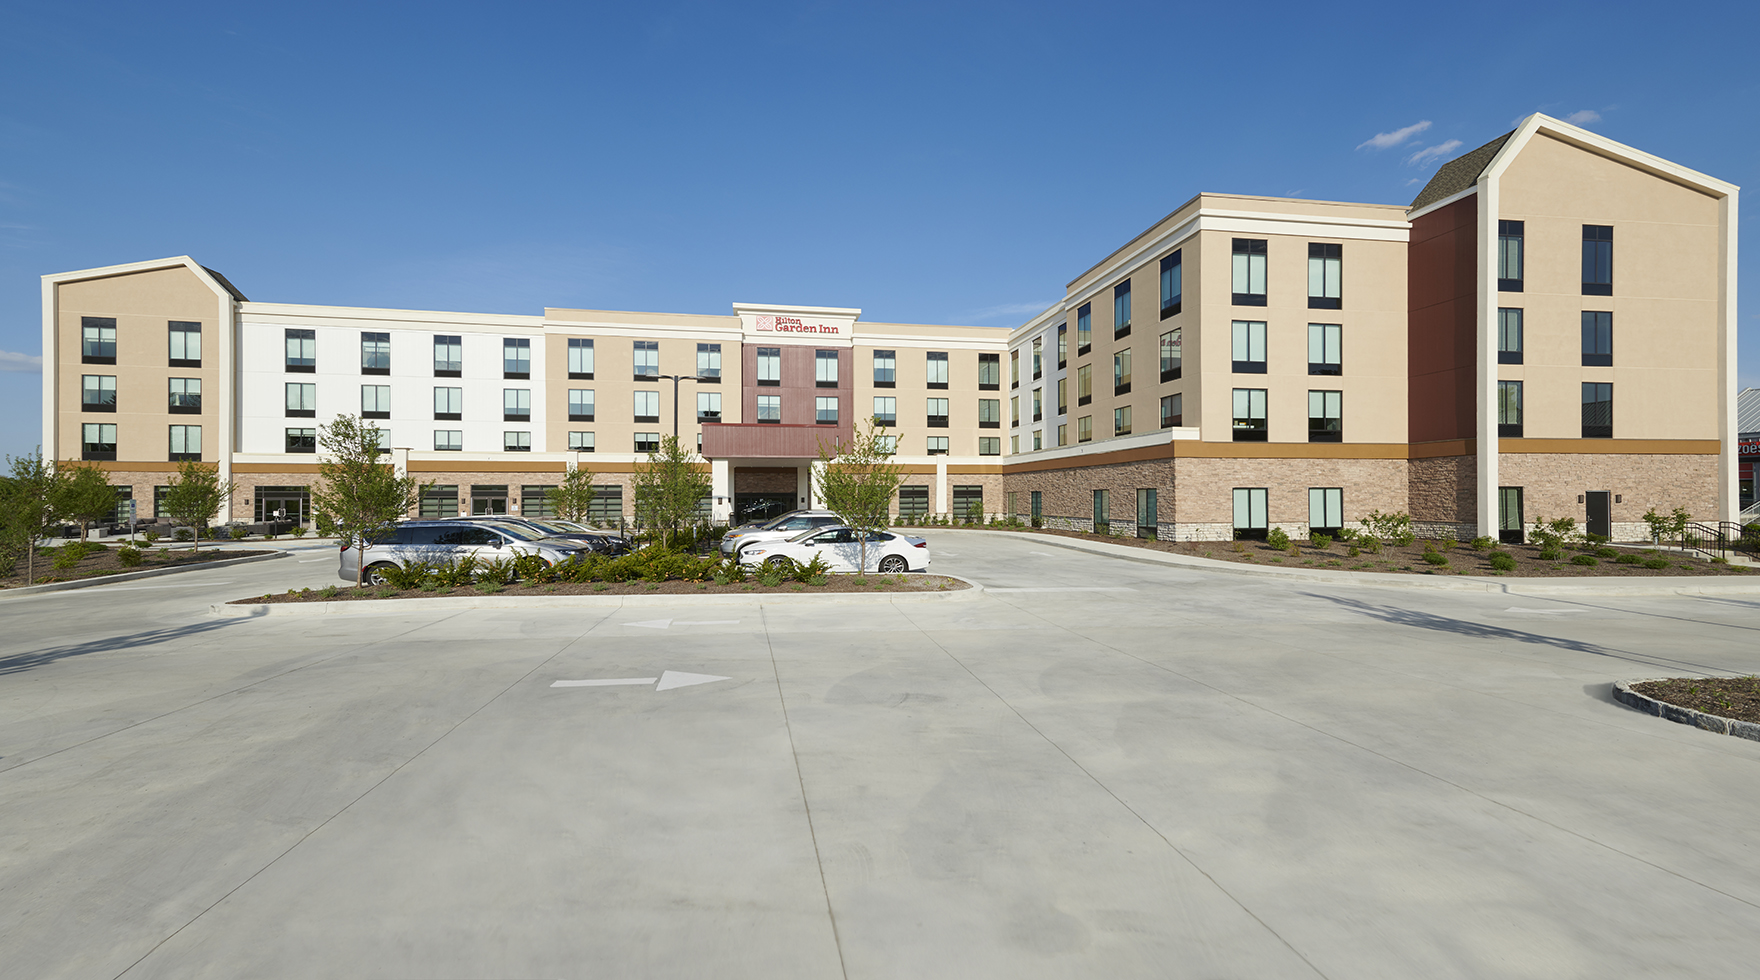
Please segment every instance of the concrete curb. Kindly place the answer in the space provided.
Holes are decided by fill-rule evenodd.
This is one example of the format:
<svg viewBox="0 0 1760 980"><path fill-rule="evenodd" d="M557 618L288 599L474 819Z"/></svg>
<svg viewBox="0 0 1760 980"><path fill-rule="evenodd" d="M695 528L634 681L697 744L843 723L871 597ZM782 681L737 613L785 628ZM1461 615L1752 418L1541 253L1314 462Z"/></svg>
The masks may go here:
<svg viewBox="0 0 1760 980"><path fill-rule="evenodd" d="M975 600L985 592L983 585L959 576L932 573L969 584L970 588L945 592L792 594L788 593L688 595L684 594L611 596L590 595L528 596L491 595L299 603L211 604L210 614L223 618L257 618L270 616L358 615L437 610L598 608L647 607L681 602L718 606L756 606L839 602L877 603L952 602Z"/></svg>
<svg viewBox="0 0 1760 980"><path fill-rule="evenodd" d="M1265 577L1332 585L1367 585L1381 587L1539 596L1548 595L1606 596L1760 594L1760 580L1743 581L1721 576L1702 576L1617 580L1603 577L1523 578L1506 579L1481 576L1432 576L1326 570L1279 568L1176 555L1125 545L1033 534L1031 540L1064 548L1125 559L1230 574ZM928 530L956 530L964 534L1002 535L1019 539L1030 532L995 531L976 528L932 528Z"/></svg>
<svg viewBox="0 0 1760 980"><path fill-rule="evenodd" d="M1734 736L1760 742L1760 724L1726 718L1678 706L1652 698L1631 689L1631 685L1668 678L1652 678L1616 682L1613 689L1613 697L1620 702L1645 713L1678 723L1690 725L1706 731Z"/></svg>
<svg viewBox="0 0 1760 980"><path fill-rule="evenodd" d="M0 599L17 595L26 595L103 586L121 582L277 559L286 557L288 552L276 551L271 553L195 564L183 567L152 569L101 576L67 582L53 583L0 590Z"/></svg>

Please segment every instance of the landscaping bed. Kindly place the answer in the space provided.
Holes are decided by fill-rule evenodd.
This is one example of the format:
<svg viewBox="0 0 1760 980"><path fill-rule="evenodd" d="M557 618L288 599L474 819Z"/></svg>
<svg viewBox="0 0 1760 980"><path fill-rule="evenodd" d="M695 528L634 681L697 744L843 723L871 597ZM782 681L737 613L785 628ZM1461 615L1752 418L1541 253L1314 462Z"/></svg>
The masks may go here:
<svg viewBox="0 0 1760 980"><path fill-rule="evenodd" d="M234 600L232 604L265 604L388 599L414 599L483 595L528 596L599 595L607 596L832 593L888 593L954 591L971 588L966 582L944 576L916 573L897 575L869 575L837 574L821 576L822 584L790 581L768 586L754 581L717 583L713 581L696 582L679 579L664 581L518 583L503 586L486 582L462 586L444 586L434 583L411 589L400 589L389 586L332 586L319 589L306 589Z"/></svg>
<svg viewBox="0 0 1760 980"><path fill-rule="evenodd" d="M1760 677L1749 676L1738 678L1672 678L1631 684L1631 689L1655 700L1728 719L1760 724Z"/></svg>
<svg viewBox="0 0 1760 980"><path fill-rule="evenodd" d="M223 550L211 547L192 553L186 545L175 551L147 548L135 549L89 542L82 547L75 542L56 548L43 548L37 554L35 583L25 581L25 563L21 558L5 577L0 577L0 589L68 581L150 570L198 565L216 561L270 554L265 550ZM130 565L131 553L139 557Z"/></svg>

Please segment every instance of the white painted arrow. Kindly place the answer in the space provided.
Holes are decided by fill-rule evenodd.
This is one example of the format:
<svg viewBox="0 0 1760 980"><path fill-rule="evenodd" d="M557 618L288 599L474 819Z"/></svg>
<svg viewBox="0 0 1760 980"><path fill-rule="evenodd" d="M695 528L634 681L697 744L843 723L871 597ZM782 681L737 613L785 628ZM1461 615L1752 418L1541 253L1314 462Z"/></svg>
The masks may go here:
<svg viewBox="0 0 1760 980"><path fill-rule="evenodd" d="M660 619L651 621L633 622L622 624L631 627L638 627L656 629L667 629L674 624L682 626L697 625L730 625L739 624L739 620L709 621L677 621L670 619Z"/></svg>
<svg viewBox="0 0 1760 980"><path fill-rule="evenodd" d="M552 683L551 687L590 687L607 686L646 685L655 683L659 678L653 677L639 678L600 679L574 680L559 680Z"/></svg>
<svg viewBox="0 0 1760 980"><path fill-rule="evenodd" d="M568 680L556 680L549 686L553 688L584 687L635 686L656 685L655 691L664 691L730 679L724 676L667 670L659 677Z"/></svg>
<svg viewBox="0 0 1760 980"><path fill-rule="evenodd" d="M655 690L662 691L731 679L723 676L674 671L664 671Z"/></svg>

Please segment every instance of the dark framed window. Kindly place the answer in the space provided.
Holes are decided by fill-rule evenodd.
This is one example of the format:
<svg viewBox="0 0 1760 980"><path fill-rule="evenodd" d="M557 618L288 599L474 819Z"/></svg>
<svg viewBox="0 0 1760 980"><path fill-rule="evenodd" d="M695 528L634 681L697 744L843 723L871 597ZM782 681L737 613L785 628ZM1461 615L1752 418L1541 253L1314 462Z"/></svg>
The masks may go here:
<svg viewBox="0 0 1760 980"><path fill-rule="evenodd" d="M202 407L201 380L193 378L169 378L168 383L168 412L172 414L200 414Z"/></svg>
<svg viewBox="0 0 1760 980"><path fill-rule="evenodd" d="M1500 438L1519 438L1523 436L1523 394L1521 381L1498 381L1498 434Z"/></svg>
<svg viewBox="0 0 1760 980"><path fill-rule="evenodd" d="M1582 351L1581 362L1583 366L1613 366L1612 336L1612 313L1608 311L1583 311L1581 317Z"/></svg>
<svg viewBox="0 0 1760 980"><path fill-rule="evenodd" d="M313 428L286 428L285 433L285 452L290 453L317 453L317 430Z"/></svg>
<svg viewBox="0 0 1760 980"><path fill-rule="evenodd" d="M945 389L949 388L948 357L947 352L926 352L926 380L928 389Z"/></svg>
<svg viewBox="0 0 1760 980"><path fill-rule="evenodd" d="M660 372L657 341L633 341L634 379L639 380L648 380L658 377Z"/></svg>
<svg viewBox="0 0 1760 980"><path fill-rule="evenodd" d="M1309 395L1309 408L1308 441L1312 443L1330 442L1342 442L1342 391L1322 390L1310 390Z"/></svg>
<svg viewBox="0 0 1760 980"><path fill-rule="evenodd" d="M660 392L656 391L637 391L633 393L633 401L634 421L638 423L658 423L660 410Z"/></svg>
<svg viewBox="0 0 1760 980"><path fill-rule="evenodd" d="M363 332L361 336L361 366L363 375L389 375L391 363L390 336L389 332Z"/></svg>
<svg viewBox="0 0 1760 980"><path fill-rule="evenodd" d="M82 460L115 460L117 456L117 425L113 423L82 423Z"/></svg>
<svg viewBox="0 0 1760 980"><path fill-rule="evenodd" d="M928 427L938 427L945 428L949 426L949 398L928 398L926 412Z"/></svg>
<svg viewBox="0 0 1760 980"><path fill-rule="evenodd" d="M888 388L895 387L896 379L895 371L896 363L896 351L890 350L874 350L873 355L873 383L876 388Z"/></svg>
<svg viewBox="0 0 1760 980"><path fill-rule="evenodd" d="M1613 258L1613 226L1584 225L1582 247L1582 295L1612 296Z"/></svg>
<svg viewBox="0 0 1760 980"><path fill-rule="evenodd" d="M116 322L114 318L100 317L82 317L82 363L97 364L116 364Z"/></svg>
<svg viewBox="0 0 1760 980"><path fill-rule="evenodd" d="M1036 381L1042 379L1043 367L1043 346L1042 339L1036 338L1032 341L1031 352L1032 380Z"/></svg>
<svg viewBox="0 0 1760 980"><path fill-rule="evenodd" d="M1182 375L1183 353L1182 328L1175 328L1161 334L1159 340L1159 357L1160 379L1162 383L1180 379Z"/></svg>
<svg viewBox="0 0 1760 980"><path fill-rule="evenodd" d="M990 391L999 390L1001 373L1000 364L1000 353L979 353L978 358L978 367L979 389Z"/></svg>
<svg viewBox="0 0 1760 980"><path fill-rule="evenodd" d="M201 425L171 425L169 429L169 449L168 460L173 461L198 461L202 458L201 439Z"/></svg>
<svg viewBox="0 0 1760 980"><path fill-rule="evenodd" d="M1503 364L1524 364L1523 308L1499 308L1498 313L1498 363Z"/></svg>
<svg viewBox="0 0 1760 980"><path fill-rule="evenodd" d="M1523 487L1499 487L1499 540L1503 543L1521 544L1524 540Z"/></svg>
<svg viewBox="0 0 1760 980"><path fill-rule="evenodd" d="M290 373L315 373L315 331L311 329L286 329L284 334L285 352L285 370Z"/></svg>
<svg viewBox="0 0 1760 980"><path fill-rule="evenodd" d="M1582 438L1613 438L1613 404L1612 383L1584 382L1582 386Z"/></svg>
<svg viewBox="0 0 1760 980"><path fill-rule="evenodd" d="M1310 323L1308 327L1308 375L1342 375L1342 325Z"/></svg>
<svg viewBox="0 0 1760 980"><path fill-rule="evenodd" d="M873 419L876 426L883 427L896 426L896 396L874 396L874 402Z"/></svg>
<svg viewBox="0 0 1760 980"><path fill-rule="evenodd" d="M1128 279L1114 286L1114 337L1118 339L1129 335L1132 321L1131 292L1131 283Z"/></svg>
<svg viewBox="0 0 1760 980"><path fill-rule="evenodd" d="M1068 344L1067 323L1058 324L1056 333L1057 337L1057 365L1059 369L1064 369L1067 363L1068 351Z"/></svg>
<svg viewBox="0 0 1760 980"><path fill-rule="evenodd" d="M1109 490L1101 489L1091 490L1092 508L1092 520L1095 533L1106 533L1110 530L1109 503Z"/></svg>
<svg viewBox="0 0 1760 980"><path fill-rule="evenodd" d="M757 403L757 422L768 424L781 424L781 400L780 395L758 395L756 399Z"/></svg>
<svg viewBox="0 0 1760 980"><path fill-rule="evenodd" d="M979 456L1001 456L1001 440L999 436L988 437L980 436L979 441Z"/></svg>
<svg viewBox="0 0 1760 980"><path fill-rule="evenodd" d="M697 398L697 421L702 422L717 422L721 421L722 401L722 393L717 391L699 392Z"/></svg>
<svg viewBox="0 0 1760 980"><path fill-rule="evenodd" d="M660 434L656 432L636 432L633 437L634 451L640 453L658 453L660 445Z"/></svg>
<svg viewBox="0 0 1760 980"><path fill-rule="evenodd" d="M1308 308L1313 309L1325 309L1334 310L1342 308L1341 280L1342 274L1342 243L1308 243Z"/></svg>
<svg viewBox="0 0 1760 980"><path fill-rule="evenodd" d="M951 502L953 517L963 523L980 523L984 518L983 489L982 485L956 485L951 488Z"/></svg>
<svg viewBox="0 0 1760 980"><path fill-rule="evenodd" d="M1268 488L1234 488L1233 493L1233 530L1235 539L1265 540L1268 533Z"/></svg>
<svg viewBox="0 0 1760 980"><path fill-rule="evenodd" d="M1234 238L1232 242L1232 266L1231 270L1233 305L1267 306L1267 272L1268 240Z"/></svg>
<svg viewBox="0 0 1760 980"><path fill-rule="evenodd" d="M462 397L463 389L459 387L434 387L434 419L439 420L462 420Z"/></svg>
<svg viewBox="0 0 1760 980"><path fill-rule="evenodd" d="M1344 526L1342 512L1342 488L1309 488L1309 514L1308 519L1310 534L1323 534L1335 537Z"/></svg>
<svg viewBox="0 0 1760 980"><path fill-rule="evenodd" d="M596 362L594 340L590 338L569 338L567 343L568 375L569 380L594 380Z"/></svg>
<svg viewBox="0 0 1760 980"><path fill-rule="evenodd" d="M836 425L839 420L839 399L835 396L815 396L815 423L823 425Z"/></svg>
<svg viewBox="0 0 1760 980"><path fill-rule="evenodd" d="M1524 239L1525 225L1523 221L1499 220L1497 260L1498 266L1498 287L1499 291L1522 292L1524 288Z"/></svg>
<svg viewBox="0 0 1760 980"><path fill-rule="evenodd" d="M926 443L927 455L948 455L950 451L949 445L950 439L946 436L928 436Z"/></svg>
<svg viewBox="0 0 1760 980"><path fill-rule="evenodd" d="M1158 490L1153 488L1139 488L1136 492L1136 536L1141 539L1155 540L1158 536Z"/></svg>
<svg viewBox="0 0 1760 980"><path fill-rule="evenodd" d="M593 389L568 389L568 420L592 422L595 418L595 393Z"/></svg>
<svg viewBox="0 0 1760 980"><path fill-rule="evenodd" d="M316 385L312 383L286 383L284 387L285 417L310 418L315 417Z"/></svg>
<svg viewBox="0 0 1760 980"><path fill-rule="evenodd" d="M1090 404L1092 400L1092 364L1084 364L1078 366L1076 372L1076 379L1077 401L1078 407Z"/></svg>
<svg viewBox="0 0 1760 980"><path fill-rule="evenodd" d="M1078 357L1088 354L1091 349L1091 303L1085 303L1078 307L1076 336Z"/></svg>
<svg viewBox="0 0 1760 980"><path fill-rule="evenodd" d="M898 507L898 515L902 518L920 518L929 514L929 488L925 486L900 486L897 491Z"/></svg>
<svg viewBox="0 0 1760 980"><path fill-rule="evenodd" d="M1010 361L1010 369L1011 389L1017 389L1019 385L1021 373L1020 368L1020 352L1018 349L1009 351Z"/></svg>
<svg viewBox="0 0 1760 980"><path fill-rule="evenodd" d="M83 375L82 380L82 412L116 413L116 384L117 380L115 376L103 376Z"/></svg>
<svg viewBox="0 0 1760 980"><path fill-rule="evenodd" d="M1237 442L1267 442L1267 389L1234 389L1232 393L1232 439Z"/></svg>
<svg viewBox="0 0 1760 980"><path fill-rule="evenodd" d="M531 355L529 338L503 338L503 363L504 379L529 379L530 375Z"/></svg>
<svg viewBox="0 0 1760 980"><path fill-rule="evenodd" d="M1182 308L1183 281L1182 254L1181 250L1176 251L1160 260L1160 315L1163 319L1179 314Z"/></svg>
<svg viewBox="0 0 1760 980"><path fill-rule="evenodd" d="M504 452L531 452L531 433L527 431L504 431Z"/></svg>
<svg viewBox="0 0 1760 980"><path fill-rule="evenodd" d="M774 387L780 385L780 371L781 347L758 347L756 351L757 385Z"/></svg>
<svg viewBox="0 0 1760 980"><path fill-rule="evenodd" d="M1233 373L1267 373L1267 323L1258 321L1232 321L1232 355Z"/></svg>
<svg viewBox="0 0 1760 980"><path fill-rule="evenodd" d="M1032 422L1042 422L1043 414L1044 389L1041 387L1035 387L1032 391Z"/></svg>
<svg viewBox="0 0 1760 980"><path fill-rule="evenodd" d="M391 389L389 385L362 385L361 390L361 418L366 419L389 419L391 415Z"/></svg>
<svg viewBox="0 0 1760 980"><path fill-rule="evenodd" d="M1001 399L980 399L978 403L979 411L979 428L1001 428Z"/></svg>
<svg viewBox="0 0 1760 980"><path fill-rule="evenodd" d="M1130 393L1132 381L1132 352L1130 348L1115 352L1114 361L1114 384L1115 396Z"/></svg>
<svg viewBox="0 0 1760 980"><path fill-rule="evenodd" d="M462 451L462 430L434 430L434 451Z"/></svg>
<svg viewBox="0 0 1760 980"><path fill-rule="evenodd" d="M1115 408L1114 413L1114 436L1122 436L1132 434L1132 409L1129 405Z"/></svg>
<svg viewBox="0 0 1760 980"><path fill-rule="evenodd" d="M815 350L815 386L819 388L837 388L839 384L838 359L839 356L837 350Z"/></svg>
<svg viewBox="0 0 1760 980"><path fill-rule="evenodd" d="M721 347L720 343L698 343L697 348L697 381L708 383L719 383L722 374Z"/></svg>
<svg viewBox="0 0 1760 980"><path fill-rule="evenodd" d="M454 378L461 377L462 361L462 337L454 335L437 335L434 339L434 376Z"/></svg>
<svg viewBox="0 0 1760 980"><path fill-rule="evenodd" d="M579 452L596 452L596 440L595 433L590 431L569 431L568 436L568 450Z"/></svg>
<svg viewBox="0 0 1760 980"><path fill-rule="evenodd" d="M1183 425L1183 394L1164 395L1160 400L1161 416L1161 428L1179 427Z"/></svg>
<svg viewBox="0 0 1760 980"><path fill-rule="evenodd" d="M531 394L530 389L504 389L504 421L529 421L531 413Z"/></svg>
<svg viewBox="0 0 1760 980"><path fill-rule="evenodd" d="M200 367L202 356L201 333L201 323L192 321L168 321L168 357L169 367Z"/></svg>

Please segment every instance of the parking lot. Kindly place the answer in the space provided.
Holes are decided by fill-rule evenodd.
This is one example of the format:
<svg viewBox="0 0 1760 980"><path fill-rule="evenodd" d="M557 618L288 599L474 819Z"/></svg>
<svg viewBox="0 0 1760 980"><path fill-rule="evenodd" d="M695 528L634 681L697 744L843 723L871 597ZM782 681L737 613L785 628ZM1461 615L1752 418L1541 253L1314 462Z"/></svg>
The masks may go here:
<svg viewBox="0 0 1760 980"><path fill-rule="evenodd" d="M1613 703L1607 689L1619 678L1760 671L1760 597L1557 598L1324 585L1191 570L1070 550L1045 537L930 529L935 571L971 577L988 589L971 601L861 602L815 596L768 604L665 603L531 611L422 609L419 600L368 615L215 619L208 603L336 580L334 548L309 545L286 559L0 602L0 972L17 977L1663 977L1747 975L1760 951L1760 855L1752 843L1760 744L1671 724Z"/></svg>

